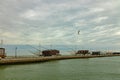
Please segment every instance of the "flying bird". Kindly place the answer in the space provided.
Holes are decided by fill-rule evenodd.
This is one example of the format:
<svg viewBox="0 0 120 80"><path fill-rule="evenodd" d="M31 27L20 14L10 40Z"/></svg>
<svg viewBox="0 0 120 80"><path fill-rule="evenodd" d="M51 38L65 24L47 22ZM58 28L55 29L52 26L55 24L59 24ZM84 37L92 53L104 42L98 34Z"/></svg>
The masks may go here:
<svg viewBox="0 0 120 80"><path fill-rule="evenodd" d="M78 36L80 34L80 30L78 30Z"/></svg>

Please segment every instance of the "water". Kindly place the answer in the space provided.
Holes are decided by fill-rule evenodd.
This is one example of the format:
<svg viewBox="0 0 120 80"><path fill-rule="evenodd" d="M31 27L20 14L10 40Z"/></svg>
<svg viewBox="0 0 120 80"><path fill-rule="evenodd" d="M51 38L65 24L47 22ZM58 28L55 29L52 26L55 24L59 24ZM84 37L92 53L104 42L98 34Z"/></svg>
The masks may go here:
<svg viewBox="0 0 120 80"><path fill-rule="evenodd" d="M102 58L98 58L82 59L73 59L65 60L53 61L41 63L30 64L20 65L16 65L0 66L0 80L120 80L120 57L106 57Z"/></svg>

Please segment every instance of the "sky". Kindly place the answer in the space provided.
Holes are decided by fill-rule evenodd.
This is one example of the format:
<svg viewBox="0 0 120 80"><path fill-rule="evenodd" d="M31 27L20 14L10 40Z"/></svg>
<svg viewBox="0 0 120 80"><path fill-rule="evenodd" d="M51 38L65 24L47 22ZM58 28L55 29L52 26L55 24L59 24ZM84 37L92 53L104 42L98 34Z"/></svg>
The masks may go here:
<svg viewBox="0 0 120 80"><path fill-rule="evenodd" d="M43 45L51 45L49 44L56 45L83 45L88 46L93 45L97 47L99 46L102 47L107 46L120 48L120 9L120 0L0 0L0 40L4 40L4 44L13 45L20 44L18 45L29 44L35 44L35 45L39 43ZM78 35L78 31L80 31L79 33Z"/></svg>

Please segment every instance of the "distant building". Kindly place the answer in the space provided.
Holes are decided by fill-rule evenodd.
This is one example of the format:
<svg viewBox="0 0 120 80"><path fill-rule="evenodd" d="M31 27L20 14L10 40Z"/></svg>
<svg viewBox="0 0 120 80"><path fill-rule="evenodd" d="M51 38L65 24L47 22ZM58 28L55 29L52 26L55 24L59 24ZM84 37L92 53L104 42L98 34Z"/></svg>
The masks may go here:
<svg viewBox="0 0 120 80"><path fill-rule="evenodd" d="M5 52L5 48L0 48L0 56L1 58L5 58L6 56Z"/></svg>

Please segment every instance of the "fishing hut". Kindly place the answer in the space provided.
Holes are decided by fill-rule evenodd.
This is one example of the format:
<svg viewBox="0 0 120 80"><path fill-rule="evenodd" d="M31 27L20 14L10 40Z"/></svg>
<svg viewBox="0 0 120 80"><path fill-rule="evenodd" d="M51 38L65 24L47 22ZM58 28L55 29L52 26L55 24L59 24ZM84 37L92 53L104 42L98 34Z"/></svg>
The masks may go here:
<svg viewBox="0 0 120 80"><path fill-rule="evenodd" d="M101 52L99 51L94 51L93 50L92 55L100 55Z"/></svg>
<svg viewBox="0 0 120 80"><path fill-rule="evenodd" d="M0 48L0 56L1 58L5 58L6 56L5 52L5 48Z"/></svg>
<svg viewBox="0 0 120 80"><path fill-rule="evenodd" d="M59 53L61 52L58 50L45 50L43 51L42 52L42 56L56 56L61 55Z"/></svg>
<svg viewBox="0 0 120 80"><path fill-rule="evenodd" d="M120 52L114 52L111 54L120 55Z"/></svg>
<svg viewBox="0 0 120 80"><path fill-rule="evenodd" d="M89 54L89 50L79 50L74 54L78 55L76 54L80 54L84 55Z"/></svg>

